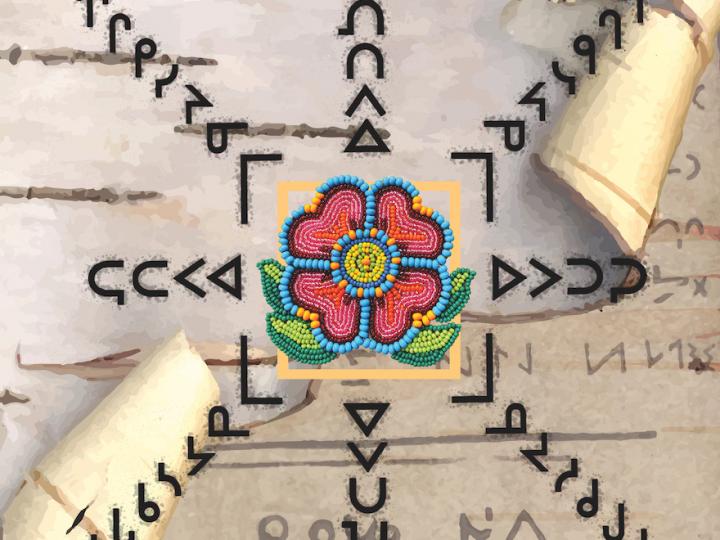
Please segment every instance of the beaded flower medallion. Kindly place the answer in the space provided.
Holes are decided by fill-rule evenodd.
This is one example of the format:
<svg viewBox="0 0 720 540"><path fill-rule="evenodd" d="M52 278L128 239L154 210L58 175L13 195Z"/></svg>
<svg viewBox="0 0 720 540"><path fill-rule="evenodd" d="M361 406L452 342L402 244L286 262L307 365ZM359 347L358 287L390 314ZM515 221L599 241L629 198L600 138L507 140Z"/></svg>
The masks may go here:
<svg viewBox="0 0 720 540"><path fill-rule="evenodd" d="M355 176L336 176L319 186L311 203L293 212L285 221L279 234L280 252L286 266L271 258L259 262L264 296L274 311L267 314L267 332L274 344L290 358L303 363L322 364L354 349L365 348L389 355L396 361L417 366L430 366L440 361L459 335L460 325L451 322L468 302L474 271L462 267L450 273L445 265L453 247L454 236L449 224L438 212L423 205L419 191L408 181L392 176L370 185Z"/></svg>

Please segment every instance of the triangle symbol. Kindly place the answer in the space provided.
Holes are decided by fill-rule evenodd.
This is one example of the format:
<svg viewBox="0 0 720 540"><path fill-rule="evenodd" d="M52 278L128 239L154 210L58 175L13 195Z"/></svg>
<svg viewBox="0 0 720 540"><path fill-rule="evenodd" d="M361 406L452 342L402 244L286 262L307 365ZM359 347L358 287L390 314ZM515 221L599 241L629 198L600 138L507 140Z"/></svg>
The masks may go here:
<svg viewBox="0 0 720 540"><path fill-rule="evenodd" d="M211 274L206 277L209 281L230 294L239 300L242 300L241 266L241 255L238 255ZM230 271L230 270L234 270L233 282L232 284L219 278Z"/></svg>
<svg viewBox="0 0 720 540"><path fill-rule="evenodd" d="M493 287L492 299L495 300L525 280L526 276L519 271L503 261L499 258L493 255L492 258L492 289ZM512 279L501 286L500 277L500 272L501 270L512 276Z"/></svg>
<svg viewBox="0 0 720 540"><path fill-rule="evenodd" d="M352 452L359 463L363 467L366 472L370 472L384 451L387 446L387 442L383 441L377 447L369 459L364 455L354 442L347 442L347 446Z"/></svg>
<svg viewBox="0 0 720 540"><path fill-rule="evenodd" d="M369 87L365 83L362 88L350 105L345 113L349 118L353 115L364 99L368 100L375 110L380 116L384 116L386 112L382 105Z"/></svg>
<svg viewBox="0 0 720 540"><path fill-rule="evenodd" d="M345 403L344 405L349 414L366 437L368 438L388 408L390 403ZM373 411L372 415L367 423L359 413L361 411Z"/></svg>
<svg viewBox="0 0 720 540"><path fill-rule="evenodd" d="M372 153L376 152L381 153L388 153L391 151L368 119L366 118L355 133L343 152L352 153ZM359 144L360 141L366 133L375 141L375 145L363 144Z"/></svg>

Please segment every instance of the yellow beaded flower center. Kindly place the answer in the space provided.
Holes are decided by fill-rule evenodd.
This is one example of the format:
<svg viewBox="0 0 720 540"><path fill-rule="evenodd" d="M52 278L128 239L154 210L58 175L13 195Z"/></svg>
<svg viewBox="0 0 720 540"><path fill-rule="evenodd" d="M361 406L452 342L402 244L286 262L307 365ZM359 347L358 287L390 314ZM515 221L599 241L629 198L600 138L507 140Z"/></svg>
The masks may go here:
<svg viewBox="0 0 720 540"><path fill-rule="evenodd" d="M381 247L371 242L363 242L353 245L348 251L344 260L344 268L347 275L357 282L362 283L369 283L378 281L383 275L387 261L387 256Z"/></svg>

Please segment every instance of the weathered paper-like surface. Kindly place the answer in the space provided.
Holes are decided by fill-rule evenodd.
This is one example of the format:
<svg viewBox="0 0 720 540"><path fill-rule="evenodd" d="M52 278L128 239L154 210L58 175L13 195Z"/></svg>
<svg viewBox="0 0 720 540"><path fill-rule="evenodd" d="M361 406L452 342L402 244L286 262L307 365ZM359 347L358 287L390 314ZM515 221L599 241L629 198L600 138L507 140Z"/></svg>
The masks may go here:
<svg viewBox="0 0 720 540"><path fill-rule="evenodd" d="M112 385L65 374L15 370L18 350L25 364L75 362L147 346L177 325L187 327L192 340L233 344L241 331L251 334L253 346L267 346L259 281L252 273L256 261L275 255L275 186L282 181L322 179L344 171L372 180L391 173L420 179L457 179L462 183L462 261L477 272L470 309L463 316L463 380L459 383L321 383L317 402L273 425L251 428L250 439L218 446L216 459L189 483L164 537L169 540L268 540L257 531L262 520L279 514L289 523L288 540L332 537L308 532L318 520L328 520L340 540L344 515L355 515L347 498L347 478L357 475L369 502L376 477L387 474L391 497L384 515L406 540L462 540L463 513L476 529L493 529L488 540L601 539L601 525L613 523L616 502L626 500L630 514L626 539L639 538L638 528L648 526L651 539L716 540L720 526L717 515L718 445L718 229L720 142L720 72L714 60L695 88L683 136L672 160L646 246L649 286L640 296L624 299L620 307L573 317L558 317L558 312L584 308L587 299L564 295L566 285L581 285L586 274L565 275L562 284L531 300L523 287L500 302L491 302L489 259L495 253L518 264L534 256L559 269L568 256L591 255L605 263L620 252L602 225L533 173L527 153L507 154L499 133L478 128L487 117L528 118L529 154L563 113L566 89L551 76L549 62L559 57L569 71L580 72L586 61L573 54L568 37L596 29L596 12L582 8L584 19L564 18L558 38L545 49L526 45L534 35L510 36L499 25L506 0L453 0L442 3L386 3L389 30L382 42L389 78L377 84L388 113L377 125L390 131L393 155L361 160L341 153L346 140L320 137L233 137L226 157L209 157L202 137L173 131L183 120L184 86L175 86L163 100L153 100L150 79L134 81L128 64L0 62L0 77L9 99L3 104L2 168L8 185L113 188L118 192L152 190L161 198L113 204L5 197L0 214L4 273L0 343L0 388L13 392L0 406L0 470L3 478L0 504L4 509L19 488L19 479L68 429L68 422L87 413ZM336 36L345 14L336 2L145 2L112 1L110 8L97 3L98 21L114 9L127 9L137 20L136 36L120 35L121 50L128 51L137 36L153 33L168 53L218 59L218 65L190 67L183 74L213 99L215 108L197 112L197 123L220 118L344 127L351 123L343 114L356 89L342 75L349 39ZM174 271L203 254L215 265L239 251L246 255L246 298L238 303L212 290L203 303L176 289L165 302L133 297L124 310L94 297L84 288L88 264L109 256L125 256L129 266L151 257L168 256ZM106 46L101 26L85 30L81 3L27 1L0 4L4 49L18 42L25 51L69 47L93 51ZM367 445L341 407L343 400L391 400L391 408L371 438L389 440L387 453L367 477L344 444L351 440ZM251 225L240 229L230 208L237 199L238 153L281 151L285 161L252 172ZM485 407L452 407L447 396L484 388L484 333L490 328L497 337L497 404ZM483 222L483 175L476 163L453 164L447 154L453 149L497 152L497 224ZM509 401L526 403L532 440L492 442L483 438L485 427L500 424ZM240 424L275 417L284 407L240 405L237 370L213 368L226 381L224 401ZM252 392L284 396L289 406L304 394L275 379L272 365L252 366ZM600 478L604 504L599 517L585 522L574 512L576 499L588 493L591 477ZM539 123L534 109L516 103L535 81L547 81L548 123ZM519 448L537 447L540 430L551 432L547 474L536 471L519 454ZM568 492L555 495L551 482L573 455L581 459L582 479L568 483ZM534 534L526 520L512 532L524 509L543 535ZM108 283L128 286L129 273L109 276ZM372 40L370 14L363 14L362 34ZM148 76L165 76L167 66L148 65ZM606 288L587 302L607 299ZM282 538L276 520L267 528ZM381 360L358 357L368 367ZM619 283L604 265L609 284ZM152 275L154 285L172 278Z"/></svg>
<svg viewBox="0 0 720 540"><path fill-rule="evenodd" d="M577 96L569 105L541 155L543 161L577 192L594 214L608 226L622 247L629 252L637 252L643 245L670 162L680 140L688 109L699 79L710 59L705 50L699 50L693 40L693 30L685 21L669 12L647 9L644 24L639 24L630 17L626 17L622 33L623 49L615 49L612 37L608 39L597 61L597 74L581 82Z"/></svg>
<svg viewBox="0 0 720 540"><path fill-rule="evenodd" d="M218 402L219 390L214 378L199 356L189 348L184 334L180 334L164 344L149 358L132 371L115 390L28 474L28 480L4 517L7 539L62 538L81 510L87 508L78 530L74 529L72 538L87 538L92 532L102 539L112 538L112 525L108 523L113 508L120 508L123 530L134 530L143 538L161 538L178 501L169 485L158 483L158 463L164 461L167 473L175 476L182 485L187 482L187 436L193 436L198 452L207 438L207 419L209 408ZM157 521L147 524L140 520L137 508L139 482L146 484L146 499L160 504L161 514Z"/></svg>

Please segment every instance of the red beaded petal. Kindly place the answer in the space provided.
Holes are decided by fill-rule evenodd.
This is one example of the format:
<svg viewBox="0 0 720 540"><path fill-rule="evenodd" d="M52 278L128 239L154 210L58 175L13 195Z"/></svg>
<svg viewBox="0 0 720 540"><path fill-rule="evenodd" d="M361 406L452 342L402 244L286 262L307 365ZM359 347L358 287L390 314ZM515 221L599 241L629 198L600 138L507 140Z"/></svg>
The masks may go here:
<svg viewBox="0 0 720 540"><path fill-rule="evenodd" d="M437 271L421 269L403 269L398 275L393 287L381 298L374 299L370 322L370 336L378 342L386 344L391 343L401 338L412 325L412 313L417 312L424 313L431 309L438 301L442 287Z"/></svg>
<svg viewBox="0 0 720 540"><path fill-rule="evenodd" d="M385 231L389 236L397 241L402 256L434 258L441 254L444 238L442 230L435 220L419 213L412 209L412 200L408 192L396 186L391 186L379 189L375 194L376 208L376 218L375 227Z"/></svg>
<svg viewBox="0 0 720 540"><path fill-rule="evenodd" d="M366 199L364 193L354 186L344 185L329 190L317 206L317 210L312 213L307 213L295 219L288 232L288 248L292 256L304 258L328 258L333 245L341 236L352 230L364 227L366 207Z"/></svg>
<svg viewBox="0 0 720 540"><path fill-rule="evenodd" d="M334 283L328 273L319 271L303 270L296 270L291 278L289 289L294 301L298 306L319 314L320 327L327 339L334 342L342 343L352 340L359 332L360 310L359 299L348 295Z"/></svg>

